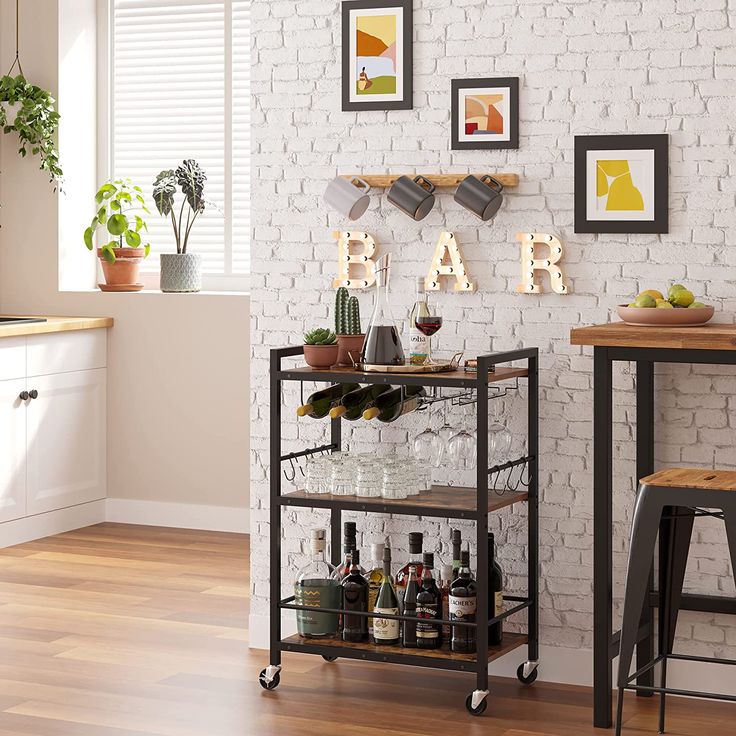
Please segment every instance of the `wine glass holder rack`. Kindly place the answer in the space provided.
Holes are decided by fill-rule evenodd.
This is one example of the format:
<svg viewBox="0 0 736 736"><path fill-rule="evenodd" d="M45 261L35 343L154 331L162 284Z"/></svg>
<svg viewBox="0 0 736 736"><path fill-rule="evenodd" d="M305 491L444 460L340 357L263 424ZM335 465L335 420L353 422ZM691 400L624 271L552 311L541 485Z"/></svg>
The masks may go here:
<svg viewBox="0 0 736 736"><path fill-rule="evenodd" d="M303 346L272 349L270 355L269 525L270 579L270 663L258 676L261 686L272 691L280 683L282 652L297 652L318 655L330 663L340 658L425 667L476 674L476 687L464 702L471 715L482 715L488 704L488 663L526 645L528 658L517 669L517 676L524 685L535 681L539 664L538 566L539 562L538 469L538 348L529 348L477 357L477 372L456 371L427 374L395 374L369 373L340 368L318 370L302 366L283 367L283 360L303 356ZM330 513L330 546L333 565L341 562L342 513L346 511L462 519L475 521L477 600L476 622L463 624L476 630L476 651L469 653L454 653L445 645L440 649L408 649L365 642L345 642L338 638L304 639L297 635L283 636L281 611L312 611L343 614L344 610L296 605L294 595L282 599L282 510L299 507L328 509ZM389 384L393 386L424 386L429 392L423 403L424 408L444 400L460 406L475 405L477 439L477 468L475 489L440 485L405 499L391 499L309 494L302 490L282 491L282 467L289 483L304 471L298 460L316 455L342 451L341 419L326 419L330 440L318 446L282 454L282 392L284 381L304 383L330 383ZM527 591L525 595L504 595L506 609L497 616L489 615L487 534L489 514L519 503L527 503ZM527 428L526 455L489 467L488 402L519 390L519 380L526 380ZM489 626L524 611L528 614L523 633L505 632L501 646L488 645ZM418 619L402 615L381 614L383 618L405 621ZM372 612L348 612L352 615L373 616ZM440 620L436 623L458 626L458 622ZM524 367L501 365L524 362Z"/></svg>

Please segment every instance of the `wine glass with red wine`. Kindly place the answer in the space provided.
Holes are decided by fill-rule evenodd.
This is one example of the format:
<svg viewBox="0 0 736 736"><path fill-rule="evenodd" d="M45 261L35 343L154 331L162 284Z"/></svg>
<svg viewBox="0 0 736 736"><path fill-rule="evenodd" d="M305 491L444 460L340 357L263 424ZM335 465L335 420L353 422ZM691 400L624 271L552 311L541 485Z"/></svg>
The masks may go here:
<svg viewBox="0 0 736 736"><path fill-rule="evenodd" d="M415 322L415 326L421 333L430 338L439 331L443 323L443 319L441 316L428 314L430 315L417 316ZM433 364L431 352L431 339L428 340L427 357L425 364Z"/></svg>

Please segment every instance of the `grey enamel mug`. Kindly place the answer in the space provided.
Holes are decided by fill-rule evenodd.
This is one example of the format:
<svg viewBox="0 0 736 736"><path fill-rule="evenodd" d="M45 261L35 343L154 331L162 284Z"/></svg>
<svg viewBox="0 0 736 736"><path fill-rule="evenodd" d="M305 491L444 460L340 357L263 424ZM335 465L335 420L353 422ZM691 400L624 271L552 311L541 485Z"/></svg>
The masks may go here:
<svg viewBox="0 0 736 736"><path fill-rule="evenodd" d="M412 179L405 175L398 178L388 192L388 200L406 214L417 221L424 219L432 209L435 203L435 186L431 181L420 175Z"/></svg>
<svg viewBox="0 0 736 736"><path fill-rule="evenodd" d="M371 185L359 178L349 180L338 176L330 182L324 196L324 200L327 205L341 214L351 220L358 220L366 211L370 202L368 194Z"/></svg>
<svg viewBox="0 0 736 736"><path fill-rule="evenodd" d="M483 221L488 221L496 214L502 203L503 199L502 191L504 186L490 175L484 175L480 179L470 174L459 185L454 196L455 201Z"/></svg>

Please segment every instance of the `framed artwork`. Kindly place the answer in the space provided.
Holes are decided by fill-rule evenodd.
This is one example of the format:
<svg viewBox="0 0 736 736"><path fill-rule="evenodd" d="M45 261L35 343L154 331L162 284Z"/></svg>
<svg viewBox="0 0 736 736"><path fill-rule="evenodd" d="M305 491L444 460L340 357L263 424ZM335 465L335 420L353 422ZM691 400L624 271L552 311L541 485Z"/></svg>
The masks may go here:
<svg viewBox="0 0 736 736"><path fill-rule="evenodd" d="M348 0L342 3L342 110L348 111L412 109L413 101L413 21L412 0Z"/></svg>
<svg viewBox="0 0 736 736"><path fill-rule="evenodd" d="M669 136L665 134L648 135L611 135L575 136L575 233L668 233L669 166L668 161Z"/></svg>
<svg viewBox="0 0 736 736"><path fill-rule="evenodd" d="M515 149L519 147L518 134L519 102L519 78L490 78L486 79L472 79L452 80L452 150L471 149Z"/></svg>

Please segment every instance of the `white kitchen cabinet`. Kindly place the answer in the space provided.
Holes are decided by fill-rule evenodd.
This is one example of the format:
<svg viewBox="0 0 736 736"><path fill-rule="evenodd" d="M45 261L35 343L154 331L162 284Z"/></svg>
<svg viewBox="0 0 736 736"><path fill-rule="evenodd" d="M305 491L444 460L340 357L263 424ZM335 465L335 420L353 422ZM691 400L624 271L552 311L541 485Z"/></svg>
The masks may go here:
<svg viewBox="0 0 736 736"><path fill-rule="evenodd" d="M28 389L35 397L27 402L27 514L37 514L104 498L106 489L106 368L28 378Z"/></svg>
<svg viewBox="0 0 736 736"><path fill-rule="evenodd" d="M3 460L0 464L0 523L24 517L26 513L27 464L26 459L26 408L19 396L25 388L25 378L0 381L0 447L2 447Z"/></svg>
<svg viewBox="0 0 736 736"><path fill-rule="evenodd" d="M0 547L5 538L21 535L33 539L30 523L33 519L46 520L33 527L40 530L53 528L54 513L64 514L63 523L69 525L70 514L106 497L106 329L0 338L0 392L0 445L3 449L3 461L0 465ZM25 524L21 529L12 525Z"/></svg>

